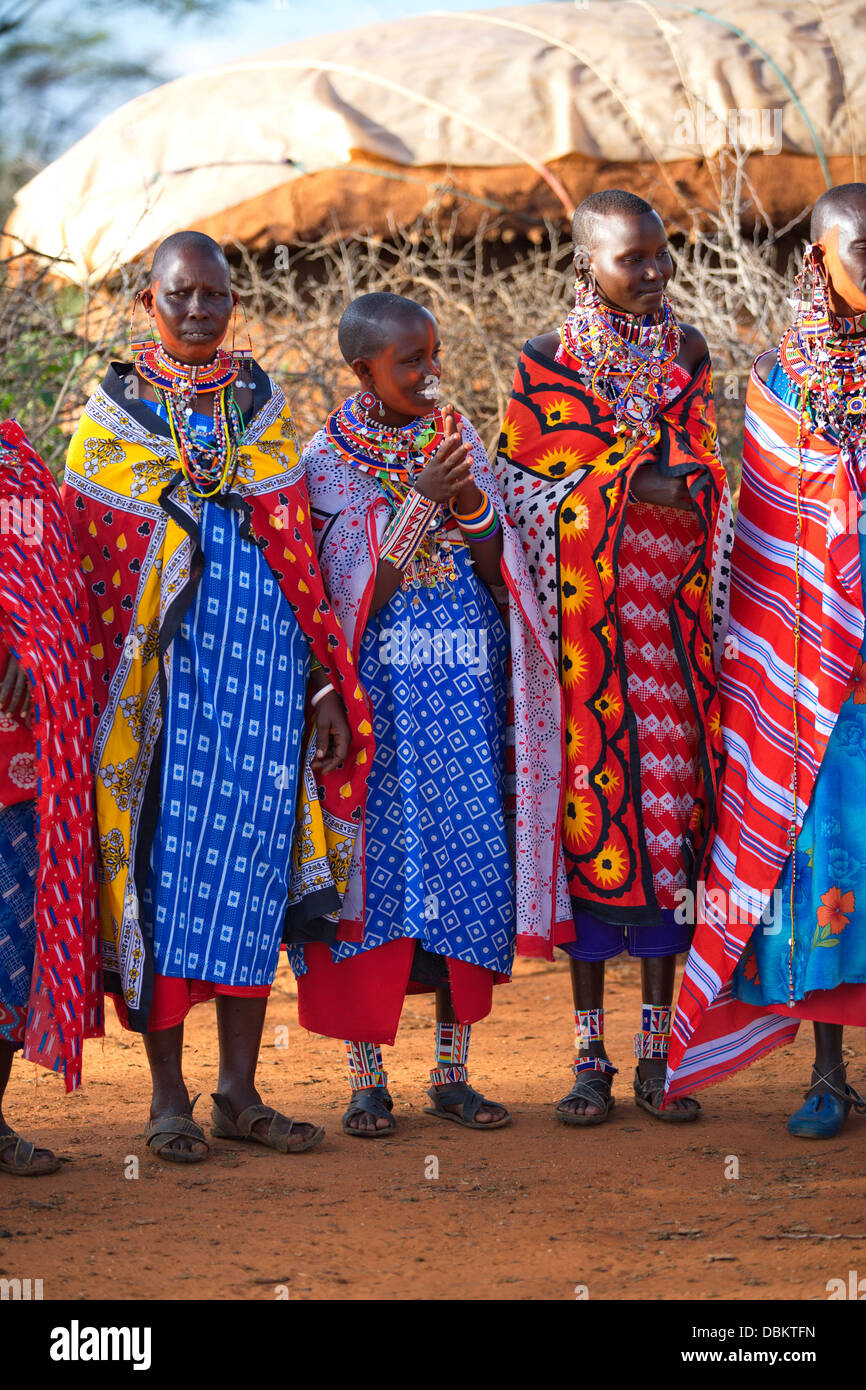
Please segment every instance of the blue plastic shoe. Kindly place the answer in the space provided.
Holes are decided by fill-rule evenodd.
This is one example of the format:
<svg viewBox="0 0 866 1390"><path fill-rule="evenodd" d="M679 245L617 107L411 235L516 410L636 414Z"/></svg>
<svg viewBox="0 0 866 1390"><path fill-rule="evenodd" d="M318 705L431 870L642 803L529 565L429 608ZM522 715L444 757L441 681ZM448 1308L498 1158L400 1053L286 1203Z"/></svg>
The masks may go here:
<svg viewBox="0 0 866 1390"><path fill-rule="evenodd" d="M817 1075L815 1067L812 1074L817 1078L806 1093L805 1103L789 1118L787 1129L792 1136L813 1139L833 1139L839 1134L853 1104L856 1113L866 1113L866 1103L856 1090L845 1082L843 1092L828 1079L845 1064L840 1063L826 1075ZM819 1087L827 1088L819 1091Z"/></svg>

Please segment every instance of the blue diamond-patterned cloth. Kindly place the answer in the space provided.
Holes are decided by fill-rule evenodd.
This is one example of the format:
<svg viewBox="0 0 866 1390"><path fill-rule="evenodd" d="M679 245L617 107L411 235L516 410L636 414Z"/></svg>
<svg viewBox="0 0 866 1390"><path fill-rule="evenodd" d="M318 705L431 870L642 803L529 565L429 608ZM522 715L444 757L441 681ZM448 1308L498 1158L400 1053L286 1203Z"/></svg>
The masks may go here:
<svg viewBox="0 0 866 1390"><path fill-rule="evenodd" d="M360 648L360 679L371 699L374 715L375 754L368 783L365 822L366 909L363 944L342 942L330 948L337 962L401 937L415 938L429 952L510 974L513 959L515 926L514 875L504 823L504 730L508 639L502 620L486 588L476 579L466 547L453 547L457 582L432 588L400 589L368 623ZM304 974L303 946L290 949L289 960L297 974Z"/></svg>
<svg viewBox="0 0 866 1390"><path fill-rule="evenodd" d="M309 668L309 647L262 553L239 535L239 513L205 500L199 525L206 566L195 596L173 640L162 758L160 810L151 856L151 869L142 899L142 919L153 940L156 972L165 976L242 987L270 985L275 975L286 907Z"/></svg>

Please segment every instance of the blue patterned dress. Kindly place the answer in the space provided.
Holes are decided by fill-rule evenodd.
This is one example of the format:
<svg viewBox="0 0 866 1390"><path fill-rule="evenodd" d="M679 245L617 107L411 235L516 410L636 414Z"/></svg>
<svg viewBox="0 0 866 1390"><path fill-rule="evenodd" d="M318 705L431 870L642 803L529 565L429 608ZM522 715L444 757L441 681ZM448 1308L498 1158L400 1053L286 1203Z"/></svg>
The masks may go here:
<svg viewBox="0 0 866 1390"><path fill-rule="evenodd" d="M514 874L504 822L505 719L507 632L488 590L476 577L466 545L452 547L457 580L434 588L400 589L368 623L360 647L360 680L370 697L374 713L375 754L368 782L365 821L366 907L363 944L340 942L330 948L337 963L399 938L414 938L426 951L507 974L512 970L515 931ZM297 975L306 971L302 948L292 948L288 956Z"/></svg>
<svg viewBox="0 0 866 1390"><path fill-rule="evenodd" d="M753 932L751 945L738 964L733 979L734 997L753 1005L789 1004L789 969L795 998L799 1001L812 992L830 990L843 983L866 983L866 666L841 709L826 750L797 841L794 904L795 925L793 959L791 963L791 858L786 862L767 921ZM796 407L798 401L778 364L770 381L771 388ZM866 577L866 534L859 535L861 570ZM866 662L866 636L860 658Z"/></svg>
<svg viewBox="0 0 866 1390"><path fill-rule="evenodd" d="M142 906L145 929L151 933L157 974L233 987L269 986L276 970L286 907L303 735L309 656L308 645L260 549L240 537L240 513L207 499L201 503L199 526L205 569L193 601L174 637L163 738L160 808ZM209 425L208 417L193 414L193 427Z"/></svg>

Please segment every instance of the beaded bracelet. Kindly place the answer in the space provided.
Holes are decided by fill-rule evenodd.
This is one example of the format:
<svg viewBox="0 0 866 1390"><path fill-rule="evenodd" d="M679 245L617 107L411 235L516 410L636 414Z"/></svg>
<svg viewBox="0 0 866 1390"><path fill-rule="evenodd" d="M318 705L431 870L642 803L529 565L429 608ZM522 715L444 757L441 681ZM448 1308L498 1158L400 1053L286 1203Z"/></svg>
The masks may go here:
<svg viewBox="0 0 866 1390"><path fill-rule="evenodd" d="M488 495L482 491L481 495L483 500L481 506L468 514L461 514L452 507L452 514L462 532L469 540L481 540L488 539L495 534L499 526L499 518L494 506Z"/></svg>
<svg viewBox="0 0 866 1390"><path fill-rule="evenodd" d="M390 523L382 539L379 555L402 573L408 568L424 541L429 531L438 525L441 514L440 504L412 489Z"/></svg>

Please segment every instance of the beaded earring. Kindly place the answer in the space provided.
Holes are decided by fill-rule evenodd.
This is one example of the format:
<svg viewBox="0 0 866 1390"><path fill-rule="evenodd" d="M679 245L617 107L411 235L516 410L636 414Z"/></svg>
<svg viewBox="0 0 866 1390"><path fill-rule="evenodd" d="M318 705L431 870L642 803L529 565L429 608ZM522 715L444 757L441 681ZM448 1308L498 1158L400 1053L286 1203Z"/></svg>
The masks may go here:
<svg viewBox="0 0 866 1390"><path fill-rule="evenodd" d="M140 353L149 348L155 347L157 343L157 337L154 323L148 307L143 300L143 291L139 289L132 302L130 316L129 333L130 349L133 359ZM136 311L140 304L143 307L147 318L149 338L137 338L135 330L135 319Z"/></svg>
<svg viewBox="0 0 866 1390"><path fill-rule="evenodd" d="M253 358L253 352L249 327L245 307L241 301L235 304L232 316L232 326L231 355L238 368L239 374L237 381L237 385L253 387L251 366ZM247 338L247 348L236 348L237 321L237 315L239 304L243 318L244 328Z"/></svg>
<svg viewBox="0 0 866 1390"><path fill-rule="evenodd" d="M830 319L829 302L826 278L816 256L817 247L813 244L807 248L796 283L796 296L797 304L794 327L798 331L804 331L820 342L825 342L830 333Z"/></svg>
<svg viewBox="0 0 866 1390"><path fill-rule="evenodd" d="M365 391L360 392L357 399L360 406L365 412L371 412L376 406L377 399L373 392Z"/></svg>

